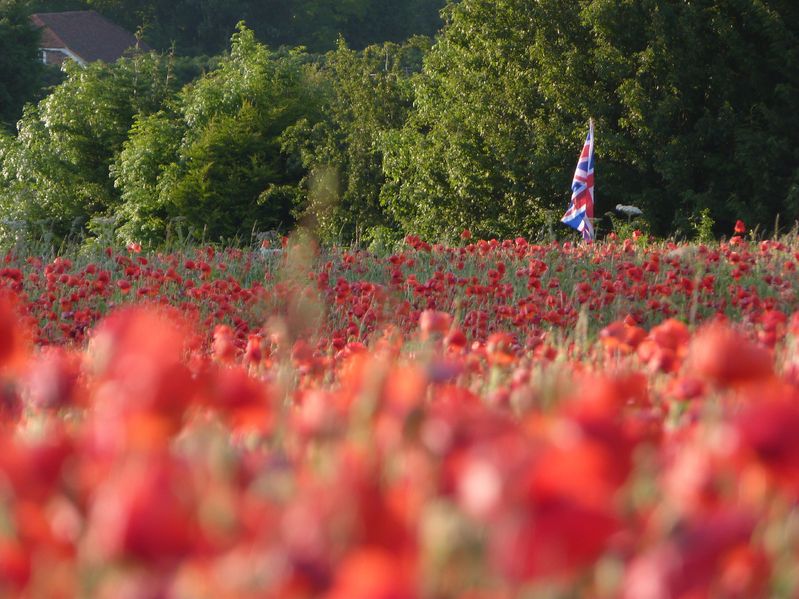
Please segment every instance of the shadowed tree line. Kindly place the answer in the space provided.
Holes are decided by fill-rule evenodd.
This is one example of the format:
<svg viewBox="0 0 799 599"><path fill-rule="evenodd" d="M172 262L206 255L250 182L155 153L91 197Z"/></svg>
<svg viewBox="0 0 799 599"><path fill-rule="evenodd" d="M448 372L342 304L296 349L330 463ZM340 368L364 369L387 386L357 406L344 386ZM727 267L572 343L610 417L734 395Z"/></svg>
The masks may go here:
<svg viewBox="0 0 799 599"><path fill-rule="evenodd" d="M281 46L303 46L312 52L324 52L333 49L339 36L344 36L353 47L360 49L370 44L388 41L401 41L413 35L433 35L441 25L439 13L446 0L24 0L24 4L30 12L47 12L93 9L132 31L139 31L150 45L162 51L168 50L174 45L179 54L216 54L224 50L238 22L244 20L256 33L258 40L274 48Z"/></svg>

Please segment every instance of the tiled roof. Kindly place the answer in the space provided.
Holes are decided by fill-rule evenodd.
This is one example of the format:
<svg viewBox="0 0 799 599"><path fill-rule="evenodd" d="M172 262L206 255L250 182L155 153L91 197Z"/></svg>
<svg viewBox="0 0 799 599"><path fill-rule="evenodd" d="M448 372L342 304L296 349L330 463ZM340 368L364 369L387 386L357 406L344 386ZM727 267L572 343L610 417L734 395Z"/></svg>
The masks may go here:
<svg viewBox="0 0 799 599"><path fill-rule="evenodd" d="M137 42L135 36L121 27L113 23L93 10L50 13L36 13L30 17L35 26L43 28L41 46L45 48L65 48L87 62L99 60L113 62L122 56L129 48L137 46L144 51L151 49L145 44Z"/></svg>

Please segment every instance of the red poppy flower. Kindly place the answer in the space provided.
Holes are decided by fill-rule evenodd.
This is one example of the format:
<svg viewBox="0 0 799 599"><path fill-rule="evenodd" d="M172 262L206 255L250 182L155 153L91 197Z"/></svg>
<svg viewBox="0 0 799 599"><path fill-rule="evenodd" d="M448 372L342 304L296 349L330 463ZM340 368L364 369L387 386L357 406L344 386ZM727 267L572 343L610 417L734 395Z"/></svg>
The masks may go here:
<svg viewBox="0 0 799 599"><path fill-rule="evenodd" d="M105 558L129 557L147 564L169 564L183 557L202 543L195 517L196 506L186 468L162 457L157 463L133 464L116 472L98 491L90 513L90 535L99 554Z"/></svg>
<svg viewBox="0 0 799 599"><path fill-rule="evenodd" d="M756 345L741 334L722 324L714 324L696 334L691 344L687 360L696 375L721 386L728 386L744 382L763 380L773 375L772 359L768 350Z"/></svg>
<svg viewBox="0 0 799 599"><path fill-rule="evenodd" d="M412 571L403 562L390 552L379 548L363 548L350 553L339 567L332 589L324 599L413 599L419 596L414 590L414 579Z"/></svg>

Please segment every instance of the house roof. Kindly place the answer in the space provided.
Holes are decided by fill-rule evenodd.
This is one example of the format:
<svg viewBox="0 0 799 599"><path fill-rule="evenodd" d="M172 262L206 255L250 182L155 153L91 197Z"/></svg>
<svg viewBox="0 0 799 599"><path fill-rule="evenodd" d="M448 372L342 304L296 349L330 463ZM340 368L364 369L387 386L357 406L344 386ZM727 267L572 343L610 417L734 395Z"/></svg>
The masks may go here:
<svg viewBox="0 0 799 599"><path fill-rule="evenodd" d="M136 46L145 51L150 49L145 43L139 42L134 35L92 10L49 13L37 13L32 15L31 19L35 26L43 29L40 47L47 48L65 48L88 63L99 59L105 62L113 62L122 56L129 49Z"/></svg>

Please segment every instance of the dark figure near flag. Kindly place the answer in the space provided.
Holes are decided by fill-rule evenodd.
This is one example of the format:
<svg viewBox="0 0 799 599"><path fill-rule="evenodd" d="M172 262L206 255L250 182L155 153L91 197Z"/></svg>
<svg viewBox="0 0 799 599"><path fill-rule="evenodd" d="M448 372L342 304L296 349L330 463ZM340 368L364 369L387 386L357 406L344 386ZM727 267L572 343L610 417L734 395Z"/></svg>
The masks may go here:
<svg viewBox="0 0 799 599"><path fill-rule="evenodd" d="M581 153L572 183L572 191L571 202L568 210L560 221L580 231L584 240L588 242L594 240L594 232L591 220L594 214L594 126L593 119L590 119L589 132Z"/></svg>

